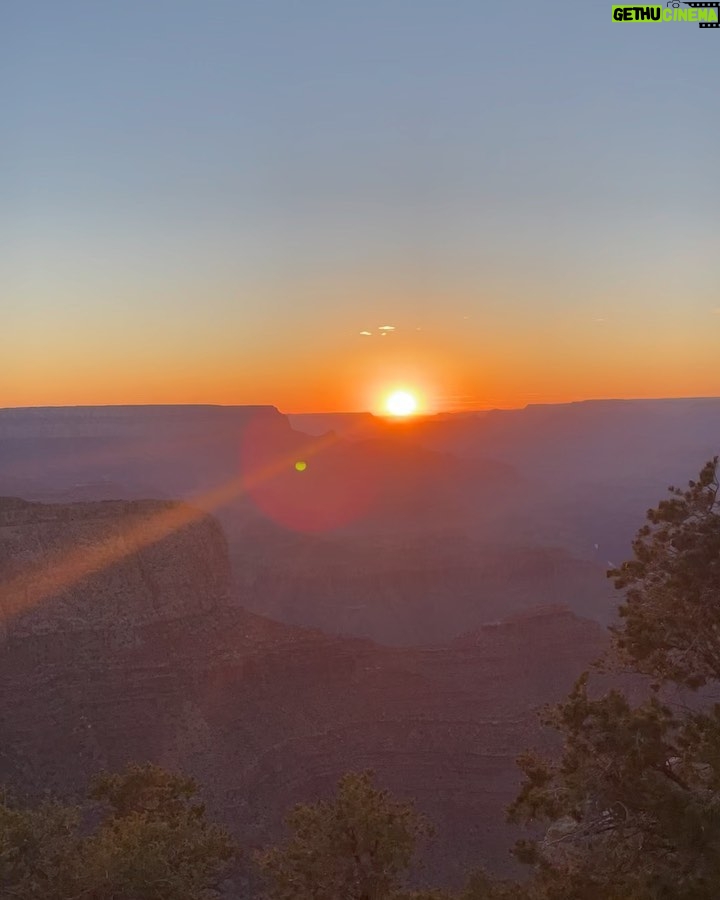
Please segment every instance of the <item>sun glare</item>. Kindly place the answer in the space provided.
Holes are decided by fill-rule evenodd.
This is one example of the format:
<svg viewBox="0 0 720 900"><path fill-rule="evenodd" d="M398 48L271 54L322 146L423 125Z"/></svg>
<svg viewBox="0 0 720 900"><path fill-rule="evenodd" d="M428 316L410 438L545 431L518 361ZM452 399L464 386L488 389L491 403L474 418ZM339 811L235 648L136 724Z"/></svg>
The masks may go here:
<svg viewBox="0 0 720 900"><path fill-rule="evenodd" d="M416 412L418 405L416 398L408 391L398 390L390 394L386 399L385 406L388 413L393 416L400 417L404 417L409 416Z"/></svg>

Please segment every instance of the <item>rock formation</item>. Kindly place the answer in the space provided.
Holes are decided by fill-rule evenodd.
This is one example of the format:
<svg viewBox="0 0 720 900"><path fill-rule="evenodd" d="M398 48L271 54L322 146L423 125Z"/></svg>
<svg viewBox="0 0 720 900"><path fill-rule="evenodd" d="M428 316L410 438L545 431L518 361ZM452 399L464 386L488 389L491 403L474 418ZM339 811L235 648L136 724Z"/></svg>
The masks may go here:
<svg viewBox="0 0 720 900"><path fill-rule="evenodd" d="M507 867L513 832L504 824L503 813L519 782L514 759L526 746L545 742L534 713L545 703L564 695L581 669L600 652L605 640L601 627L556 608L483 628L444 646L396 649L289 627L249 613L231 601L228 560L223 535L214 520L183 505L145 502L83 503L57 506L4 499L0 503L0 591L4 635L0 655L0 780L35 796L48 788L70 797L82 790L89 774L101 769L118 769L128 761L150 760L189 772L202 782L211 811L229 824L247 847L278 837L282 816L289 805L329 791L340 774L351 769L375 768L380 782L401 796L412 797L437 826L438 836L425 860L433 880L455 881L471 866L486 862L499 871Z"/></svg>

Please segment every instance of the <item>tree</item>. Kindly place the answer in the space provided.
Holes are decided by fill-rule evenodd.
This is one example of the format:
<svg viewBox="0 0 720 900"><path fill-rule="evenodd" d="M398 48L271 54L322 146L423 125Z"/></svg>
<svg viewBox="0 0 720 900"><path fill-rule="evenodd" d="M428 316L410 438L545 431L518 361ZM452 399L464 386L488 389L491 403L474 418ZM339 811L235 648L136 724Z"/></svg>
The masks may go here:
<svg viewBox="0 0 720 900"><path fill-rule="evenodd" d="M720 681L720 511L718 461L716 457L704 466L697 481L690 481L686 491L670 487L671 498L662 501L657 508L647 512L648 523L639 532L633 544L634 559L609 573L618 588L627 590L626 600L619 610L624 623L614 631L616 647L623 658L637 670L663 681L696 688L710 681Z"/></svg>
<svg viewBox="0 0 720 900"><path fill-rule="evenodd" d="M121 773L102 773L94 777L90 785L89 794L90 798L106 807L106 821L123 819L134 814L143 816L148 820L176 822L189 815L197 819L202 819L205 812L204 805L192 802L198 790L197 784L189 777L170 772L152 764L139 765L131 764Z"/></svg>
<svg viewBox="0 0 720 900"><path fill-rule="evenodd" d="M106 804L106 812L98 831L86 841L84 848L85 863L84 879L95 900L113 900L120 895L142 900L200 900L215 895L221 873L236 852L225 830L207 822L204 805L193 801L198 787L192 779L171 773L152 765L131 765L121 775L101 775L94 780L90 791L92 799ZM124 893L117 893L120 884Z"/></svg>
<svg viewBox="0 0 720 900"><path fill-rule="evenodd" d="M529 754L519 761L526 780L509 814L514 821L551 823L543 839L524 842L516 848L520 858L536 867L530 895L555 900L702 900L716 897L720 880L720 707L697 698L691 707L671 702L671 691L677 687L694 689L720 679L720 508L718 502L718 458L708 463L684 492L671 487L671 498L648 512L648 522L639 532L633 546L634 558L609 574L626 593L621 624L613 629L613 644L622 670L653 676L653 689L644 703L634 706L619 688L597 699L591 696L588 673L582 676L567 700L549 713L548 721L565 739L561 759L550 762Z"/></svg>
<svg viewBox="0 0 720 900"><path fill-rule="evenodd" d="M0 896L25 900L61 900L76 893L76 868L73 861L77 861L79 810L46 801L34 809L25 809L12 802L6 795L0 801Z"/></svg>
<svg viewBox="0 0 720 900"><path fill-rule="evenodd" d="M207 821L203 805L192 802L197 789L193 781L151 765L130 767L122 774L98 776L91 787L90 798L106 805L96 828L81 830L81 810L47 802L36 809L23 809L6 802L0 805L0 880L4 892L0 896L20 900L157 900L203 900L216 896L219 878L237 851L225 831Z"/></svg>
<svg viewBox="0 0 720 900"><path fill-rule="evenodd" d="M409 867L418 839L429 835L431 829L410 804L393 800L388 793L373 786L373 772L347 774L341 779L335 799L295 807L286 819L292 835L284 845L270 849L259 855L258 861L268 883L267 897L274 900L385 900L398 897L403 886L403 877Z"/></svg>

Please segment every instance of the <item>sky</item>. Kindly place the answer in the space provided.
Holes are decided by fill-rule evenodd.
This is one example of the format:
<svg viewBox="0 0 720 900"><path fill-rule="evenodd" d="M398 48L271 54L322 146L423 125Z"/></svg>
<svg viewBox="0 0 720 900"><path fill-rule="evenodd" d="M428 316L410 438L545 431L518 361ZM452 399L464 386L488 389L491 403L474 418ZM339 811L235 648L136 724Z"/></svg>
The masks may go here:
<svg viewBox="0 0 720 900"><path fill-rule="evenodd" d="M720 270L716 263L720 236L719 109L720 31L686 23L613 23L609 2L350 0L6 0L0 9L0 406L138 403L271 403L286 412L372 409L392 388L410 389L428 411L480 409L593 398L720 395Z"/></svg>

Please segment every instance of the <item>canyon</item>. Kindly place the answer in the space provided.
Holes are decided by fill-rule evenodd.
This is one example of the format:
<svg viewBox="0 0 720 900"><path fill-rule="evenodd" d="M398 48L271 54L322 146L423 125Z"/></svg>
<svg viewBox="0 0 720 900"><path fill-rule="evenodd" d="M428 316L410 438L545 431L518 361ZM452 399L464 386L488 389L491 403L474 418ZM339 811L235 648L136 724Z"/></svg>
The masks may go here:
<svg viewBox="0 0 720 900"><path fill-rule="evenodd" d="M512 865L508 851L517 833L505 825L503 810L517 789L516 755L529 746L547 747L549 738L536 718L543 704L562 698L582 669L601 653L607 641L602 627L560 607L538 609L476 629L453 640L414 648L381 646L366 639L337 637L276 622L243 609L234 591L225 537L215 519L186 505L164 501L121 501L48 504L5 498L0 501L0 554L2 629L0 641L0 780L22 795L39 796L48 790L67 798L79 797L90 774L147 759L191 774L199 780L211 813L229 826L247 850L280 837L284 812L293 804L327 794L344 771L372 768L381 784L402 797L414 798L438 832L423 856L432 880L456 884L468 869L484 863L502 872Z"/></svg>
<svg viewBox="0 0 720 900"><path fill-rule="evenodd" d="M365 415L286 417L273 407L93 407L0 410L0 780L21 795L79 798L91 773L146 759L190 773L199 780L211 814L227 824L248 852L282 836L282 816L292 804L327 795L344 771L373 768L382 786L415 801L437 828L436 838L422 852L430 882L457 884L474 865L507 872L514 866L508 851L518 834L503 818L520 780L515 758L528 747L551 748L552 736L538 723L540 709L565 695L579 674L603 652L619 599L605 575L609 564L629 558L631 537L671 482L683 485L720 446L720 401L607 401L450 416L393 424Z"/></svg>

